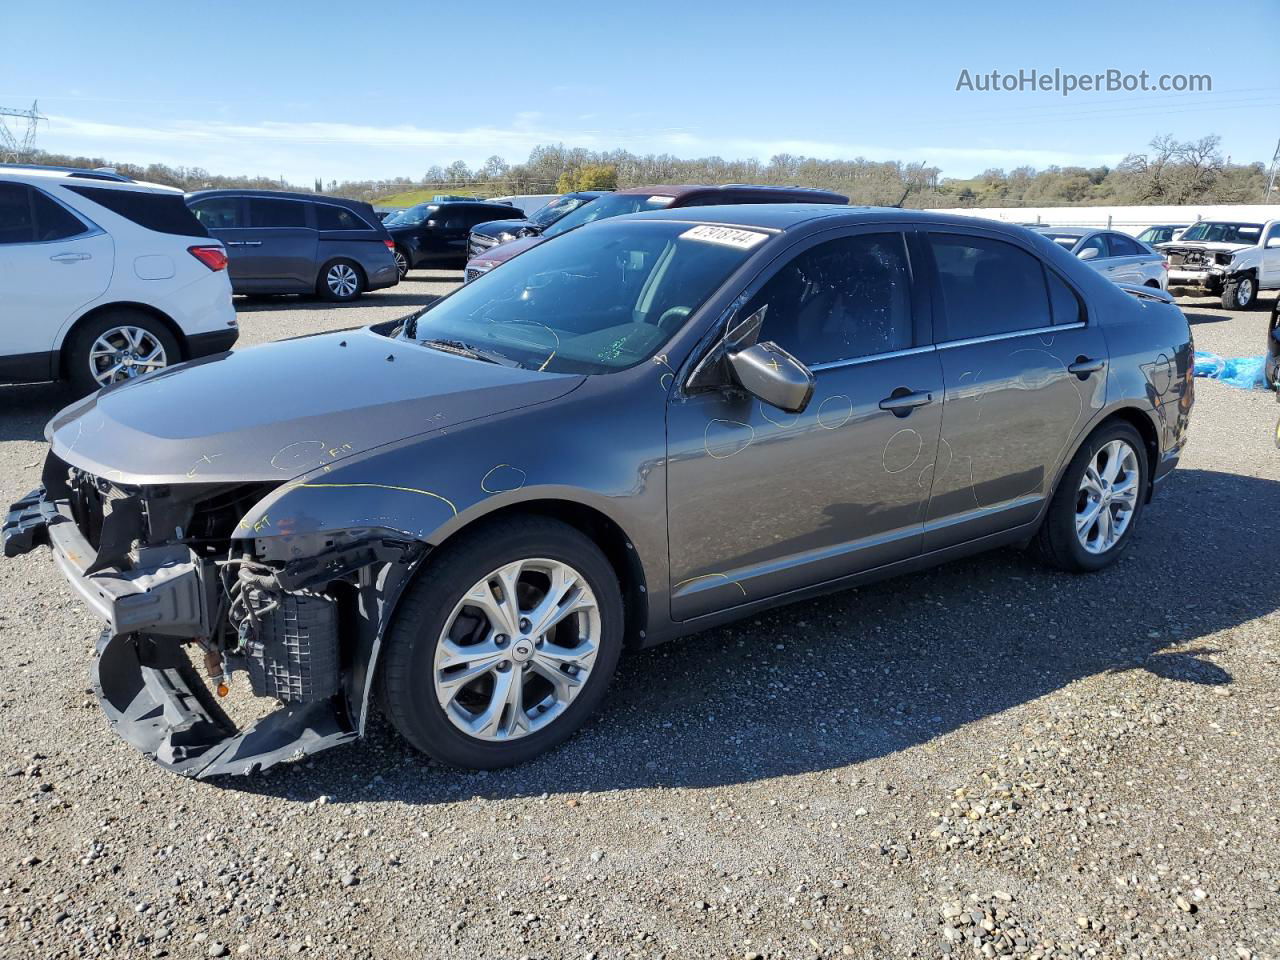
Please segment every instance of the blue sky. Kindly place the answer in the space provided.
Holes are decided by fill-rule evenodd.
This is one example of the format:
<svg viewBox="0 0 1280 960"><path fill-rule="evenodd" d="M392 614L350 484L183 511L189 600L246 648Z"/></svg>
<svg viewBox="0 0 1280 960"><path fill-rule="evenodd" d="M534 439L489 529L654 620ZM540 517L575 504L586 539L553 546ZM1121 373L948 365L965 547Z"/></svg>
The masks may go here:
<svg viewBox="0 0 1280 960"><path fill-rule="evenodd" d="M538 143L731 158L787 152L825 157L926 160L961 178L994 166L1114 163L1161 132L1187 139L1215 132L1233 160L1269 160L1280 135L1280 0L1250 0L1176 10L1166 4L903 3L650 3L640 4L523 3L279 2L12 4L4 13L5 54L0 60L0 106L26 106L36 98L48 118L37 143L49 150L203 167L217 173L283 176L295 182L420 175L459 158L475 166L494 153L517 163ZM1040 71L1209 74L1212 93L971 92L955 90L962 68L974 73Z"/></svg>

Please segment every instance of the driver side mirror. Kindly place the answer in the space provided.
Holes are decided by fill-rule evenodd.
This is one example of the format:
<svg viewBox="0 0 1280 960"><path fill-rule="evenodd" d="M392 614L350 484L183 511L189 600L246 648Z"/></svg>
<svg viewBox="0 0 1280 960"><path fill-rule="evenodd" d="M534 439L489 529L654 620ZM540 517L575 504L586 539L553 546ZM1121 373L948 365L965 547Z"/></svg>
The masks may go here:
<svg viewBox="0 0 1280 960"><path fill-rule="evenodd" d="M1090 247L1081 250L1077 255L1078 259L1085 261L1096 259L1099 253L1096 247Z"/></svg>
<svg viewBox="0 0 1280 960"><path fill-rule="evenodd" d="M728 362L735 380L745 390L762 401L789 413L797 414L803 412L811 400L815 386L814 374L799 361L775 343L767 341L733 351L728 354Z"/></svg>

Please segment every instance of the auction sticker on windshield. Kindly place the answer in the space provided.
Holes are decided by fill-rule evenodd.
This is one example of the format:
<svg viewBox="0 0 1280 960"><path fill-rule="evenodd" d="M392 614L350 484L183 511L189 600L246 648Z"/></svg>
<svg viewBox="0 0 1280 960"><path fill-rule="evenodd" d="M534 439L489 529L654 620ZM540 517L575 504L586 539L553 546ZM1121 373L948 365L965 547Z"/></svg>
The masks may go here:
<svg viewBox="0 0 1280 960"><path fill-rule="evenodd" d="M729 246L745 250L751 249L768 238L767 234L753 231L710 225L700 225L680 234L681 238L692 239Z"/></svg>

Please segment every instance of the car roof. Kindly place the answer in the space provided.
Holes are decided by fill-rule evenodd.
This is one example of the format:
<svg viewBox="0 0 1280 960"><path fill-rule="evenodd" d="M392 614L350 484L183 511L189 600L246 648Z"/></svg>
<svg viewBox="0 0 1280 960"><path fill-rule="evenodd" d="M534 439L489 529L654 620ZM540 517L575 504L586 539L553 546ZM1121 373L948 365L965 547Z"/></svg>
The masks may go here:
<svg viewBox="0 0 1280 960"><path fill-rule="evenodd" d="M371 207L366 201L354 200L347 198L329 196L320 194L270 190L229 188L216 188L189 192L187 196L189 200L195 200L219 196L240 196L285 199L316 203L327 203L345 206Z"/></svg>
<svg viewBox="0 0 1280 960"><path fill-rule="evenodd" d="M1042 226L1032 228L1035 232L1047 235L1069 236L1082 237L1098 232L1105 232L1105 228L1085 227L1059 227Z"/></svg>
<svg viewBox="0 0 1280 960"><path fill-rule="evenodd" d="M640 195L669 196L681 201L692 194L703 193L713 194L720 192L744 193L791 198L800 203L807 197L823 197L827 202L848 203L848 197L834 192L812 187L744 184L728 184L708 185L684 184L680 185L649 185L623 189L614 192L623 195Z"/></svg>
<svg viewBox="0 0 1280 960"><path fill-rule="evenodd" d="M717 224L783 231L817 221L833 227L862 223L925 224L969 230L979 229L1023 237L1031 231L1009 223L981 218L894 207L852 206L810 203L751 203L684 207L641 212L598 222L606 223L621 219L671 221Z"/></svg>
<svg viewBox="0 0 1280 960"><path fill-rule="evenodd" d="M21 180L33 183L58 183L147 192L182 192L179 188L137 180L108 170L92 170L81 168L42 165L0 164L0 178Z"/></svg>

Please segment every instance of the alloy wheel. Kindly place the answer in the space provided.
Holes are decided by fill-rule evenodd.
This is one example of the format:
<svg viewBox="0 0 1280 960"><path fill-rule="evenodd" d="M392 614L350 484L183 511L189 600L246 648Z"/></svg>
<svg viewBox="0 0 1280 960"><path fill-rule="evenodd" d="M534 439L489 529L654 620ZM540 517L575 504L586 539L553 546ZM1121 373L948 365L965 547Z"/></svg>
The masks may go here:
<svg viewBox="0 0 1280 960"><path fill-rule="evenodd" d="M433 685L437 700L451 723L465 735L487 741L505 741L527 736L550 725L562 715L583 688L591 672L600 647L601 619L599 604L584 576L568 564L551 559L533 558L507 563L471 586L449 615L436 646L433 669Z"/></svg>
<svg viewBox="0 0 1280 960"><path fill-rule="evenodd" d="M1078 489L1075 521L1076 535L1087 552L1097 555L1105 553L1114 547L1128 529L1138 504L1140 475L1137 453L1125 440L1116 439L1105 444L1095 453L1085 470Z"/></svg>
<svg viewBox="0 0 1280 960"><path fill-rule="evenodd" d="M142 327L123 325L105 331L95 339L89 353L90 374L101 387L121 380L130 379L167 366L167 355L164 347L155 335Z"/></svg>
<svg viewBox="0 0 1280 960"><path fill-rule="evenodd" d="M1247 277L1243 277L1236 283L1235 296L1236 302L1238 306L1243 307L1250 303L1253 298L1253 282L1251 278Z"/></svg>
<svg viewBox="0 0 1280 960"><path fill-rule="evenodd" d="M359 279L357 273L350 265L343 263L337 263L330 267L326 276L327 286L334 295L341 298L352 297L359 288Z"/></svg>
<svg viewBox="0 0 1280 960"><path fill-rule="evenodd" d="M398 248L394 252L394 257L396 266L399 276L403 279L407 274L410 268L407 257L403 251Z"/></svg>

